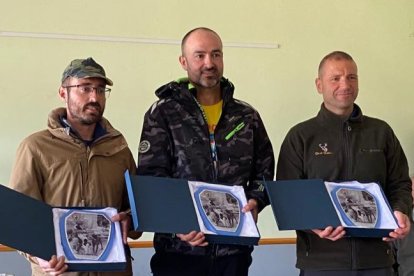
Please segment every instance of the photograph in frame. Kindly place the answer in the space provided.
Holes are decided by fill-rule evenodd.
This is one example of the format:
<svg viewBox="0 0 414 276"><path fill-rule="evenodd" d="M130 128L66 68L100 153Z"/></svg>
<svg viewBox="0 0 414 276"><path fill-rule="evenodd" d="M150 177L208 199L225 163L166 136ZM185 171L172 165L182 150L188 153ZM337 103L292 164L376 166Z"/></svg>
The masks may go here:
<svg viewBox="0 0 414 276"><path fill-rule="evenodd" d="M368 228L376 228L378 221L378 208L377 201L373 195L368 192L364 190L357 189L339 188L336 192L336 198L338 201L341 209L341 213L344 214L343 219L347 226L356 226Z"/></svg>
<svg viewBox="0 0 414 276"><path fill-rule="evenodd" d="M202 182L188 181L197 216L200 226L201 232L209 234L255 237L259 235L256 225L250 212L244 214L242 211L243 206L247 204L247 202L243 187L239 186L230 186L206 183Z"/></svg>
<svg viewBox="0 0 414 276"><path fill-rule="evenodd" d="M72 210L60 218L60 229L63 249L68 260L87 260L102 261L106 260L107 256L113 245L113 224L104 212L94 212L88 211Z"/></svg>
<svg viewBox="0 0 414 276"><path fill-rule="evenodd" d="M240 227L242 224L241 209L242 207L239 199L231 193L222 189L206 188L201 188L195 194L195 198L198 210L208 230L219 233L228 233L238 235L240 232Z"/></svg>
<svg viewBox="0 0 414 276"><path fill-rule="evenodd" d="M57 252L58 255L64 255L68 263L75 263L124 262L126 261L119 222L112 222L110 218L118 212L114 208L92 209L77 209L53 208L53 212L55 228L55 236Z"/></svg>
<svg viewBox="0 0 414 276"><path fill-rule="evenodd" d="M386 201L379 185L375 183L365 183L363 184L356 181L338 183L330 182L325 182L328 192L342 225L346 227L357 228L363 228L394 229L398 227L394 217L387 202Z"/></svg>

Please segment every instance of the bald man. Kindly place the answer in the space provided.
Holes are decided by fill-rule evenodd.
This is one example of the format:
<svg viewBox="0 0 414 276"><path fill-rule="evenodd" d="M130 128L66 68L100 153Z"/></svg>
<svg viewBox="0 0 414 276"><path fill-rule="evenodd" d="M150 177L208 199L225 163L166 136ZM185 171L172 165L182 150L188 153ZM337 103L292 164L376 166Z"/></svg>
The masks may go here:
<svg viewBox="0 0 414 276"><path fill-rule="evenodd" d="M138 174L177 178L229 185L243 185L249 203L244 208L245 212L251 211L257 220L257 215L268 203L261 180L272 180L274 175L274 158L272 146L258 112L249 105L233 97L234 87L232 83L223 77L223 51L222 42L217 33L207 28L196 28L187 33L183 38L181 47L182 53L178 60L188 77L164 85L155 92L160 100L153 104L145 115L138 157ZM154 242L156 252L151 261L151 268L154 275L217 275L236 276L247 275L251 260L252 246L208 244L203 233L194 231L188 233L164 234L155 233Z"/></svg>

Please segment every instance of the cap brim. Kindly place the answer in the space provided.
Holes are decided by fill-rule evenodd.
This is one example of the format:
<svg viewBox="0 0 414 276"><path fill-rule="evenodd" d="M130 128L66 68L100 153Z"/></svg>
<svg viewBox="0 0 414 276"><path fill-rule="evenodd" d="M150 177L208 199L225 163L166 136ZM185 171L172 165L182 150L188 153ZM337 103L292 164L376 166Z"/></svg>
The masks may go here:
<svg viewBox="0 0 414 276"><path fill-rule="evenodd" d="M99 78L104 79L107 85L112 86L113 86L113 84L112 80L111 80L105 76L104 76L100 74L89 74L88 76L78 77L79 78Z"/></svg>

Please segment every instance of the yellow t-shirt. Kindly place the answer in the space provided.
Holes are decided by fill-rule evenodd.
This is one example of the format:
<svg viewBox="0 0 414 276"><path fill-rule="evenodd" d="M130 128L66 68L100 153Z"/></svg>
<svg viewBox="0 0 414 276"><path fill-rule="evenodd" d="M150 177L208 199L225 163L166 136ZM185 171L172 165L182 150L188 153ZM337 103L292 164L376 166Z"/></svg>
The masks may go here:
<svg viewBox="0 0 414 276"><path fill-rule="evenodd" d="M206 116L207 121L209 129L209 133L211 134L214 133L215 128L218 123L219 120L221 115L223 103L223 100L220 100L219 102L213 105L205 106L207 105L202 105L202 107Z"/></svg>

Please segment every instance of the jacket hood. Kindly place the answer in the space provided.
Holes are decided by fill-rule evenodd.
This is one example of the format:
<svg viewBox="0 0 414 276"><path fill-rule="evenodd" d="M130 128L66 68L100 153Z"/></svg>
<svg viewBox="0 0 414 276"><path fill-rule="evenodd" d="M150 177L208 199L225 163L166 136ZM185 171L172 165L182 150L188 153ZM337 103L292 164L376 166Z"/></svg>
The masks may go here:
<svg viewBox="0 0 414 276"><path fill-rule="evenodd" d="M163 99L171 97L177 97L179 98L184 96L188 96L192 95L195 96L195 89L190 88L190 83L188 78L182 78L175 81L170 82L158 88L155 92L156 96L160 99ZM234 85L227 79L223 77L221 80L221 89L223 96L223 100L225 101L232 98L234 93ZM181 92L184 91L184 93Z"/></svg>

